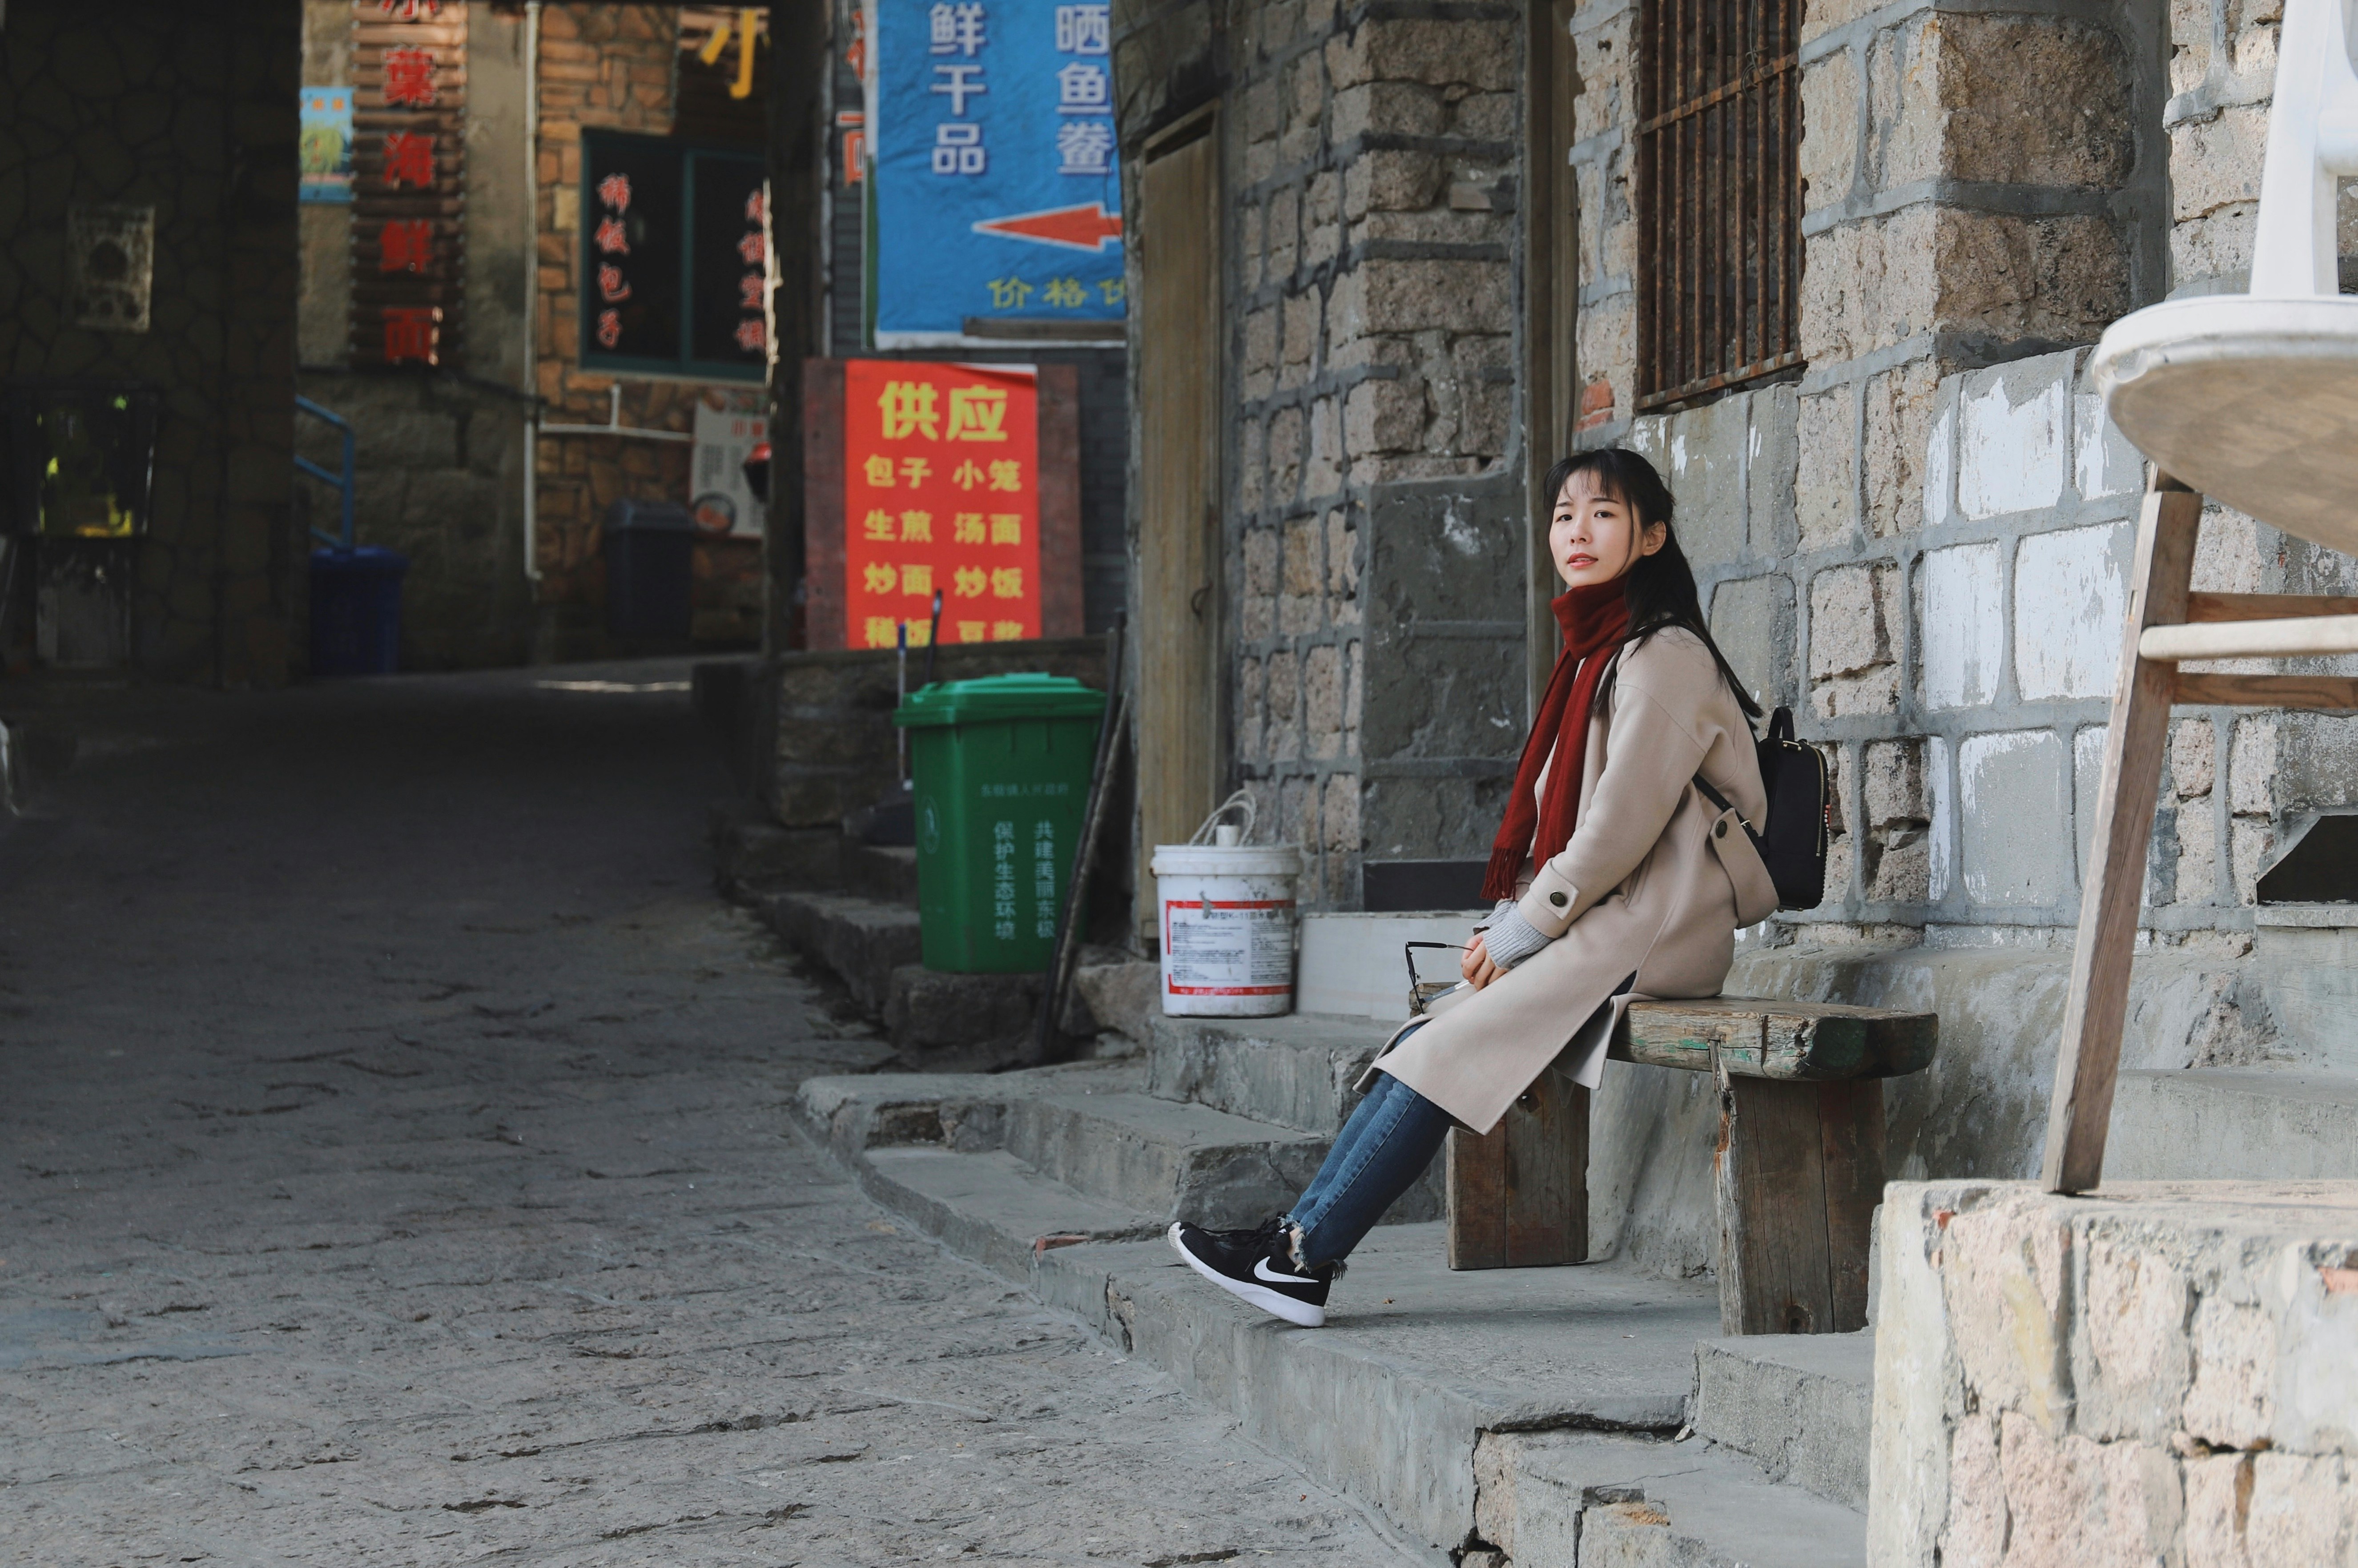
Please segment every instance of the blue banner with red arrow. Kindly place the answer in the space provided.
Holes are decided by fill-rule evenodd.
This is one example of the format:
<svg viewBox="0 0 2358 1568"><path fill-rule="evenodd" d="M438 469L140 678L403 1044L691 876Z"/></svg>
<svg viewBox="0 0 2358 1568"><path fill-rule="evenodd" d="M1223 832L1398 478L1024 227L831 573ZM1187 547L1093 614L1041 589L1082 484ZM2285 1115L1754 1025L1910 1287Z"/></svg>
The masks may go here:
<svg viewBox="0 0 2358 1568"><path fill-rule="evenodd" d="M874 287L874 344L881 349L955 346L1036 335L1041 323L1109 322L1106 336L1117 336L1125 312L1119 163L1114 124L1109 0L869 0L872 25L869 265Z"/></svg>

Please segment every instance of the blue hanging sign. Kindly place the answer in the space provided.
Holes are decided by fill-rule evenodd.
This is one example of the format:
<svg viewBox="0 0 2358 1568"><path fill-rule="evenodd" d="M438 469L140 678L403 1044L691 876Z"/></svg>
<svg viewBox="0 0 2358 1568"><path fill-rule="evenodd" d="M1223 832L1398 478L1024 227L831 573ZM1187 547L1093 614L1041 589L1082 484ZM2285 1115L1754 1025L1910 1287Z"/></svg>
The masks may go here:
<svg viewBox="0 0 2358 1568"><path fill-rule="evenodd" d="M1104 321L1108 337L1119 336L1125 308L1119 160L1115 137L1108 0L870 0L874 27L871 272L874 287L874 344L881 349L973 345L1026 334L1019 327L994 333L992 324Z"/></svg>

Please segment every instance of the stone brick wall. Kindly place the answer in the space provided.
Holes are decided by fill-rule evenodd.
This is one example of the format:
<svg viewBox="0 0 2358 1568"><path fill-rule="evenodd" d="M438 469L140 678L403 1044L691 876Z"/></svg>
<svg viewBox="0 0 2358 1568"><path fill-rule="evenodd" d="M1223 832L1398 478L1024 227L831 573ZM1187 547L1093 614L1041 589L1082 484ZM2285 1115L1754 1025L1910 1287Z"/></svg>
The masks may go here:
<svg viewBox="0 0 2358 1568"><path fill-rule="evenodd" d="M2358 1541L2358 1193L2348 1184L2127 1184L2091 1198L2058 1198L2018 1184L1893 1184L1882 1211L1867 1558L1883 1568L2075 1563L2246 1565L2347 1563Z"/></svg>
<svg viewBox="0 0 2358 1568"><path fill-rule="evenodd" d="M1361 859L1485 855L1524 720L1522 491L1515 405L1522 20L1513 6L1269 0L1232 8L1223 31L1208 13L1116 5L1117 68L1125 146L1221 90L1228 397L1236 416L1223 472L1235 774L1257 795L1261 835L1301 842L1313 860L1303 895L1311 907L1356 904Z"/></svg>
<svg viewBox="0 0 2358 1568"><path fill-rule="evenodd" d="M524 342L532 236L525 211L522 16L481 3L467 7L466 375L416 368L354 370L349 351L352 207L329 203L302 207L299 390L355 426L357 474L356 535L362 544L399 549L411 561L404 586L401 663L407 669L447 669L523 663L533 651L533 603L523 559L522 499L527 375ZM303 78L308 85L350 82L355 8L350 0L305 0ZM333 488L305 479L297 488L307 524L334 532L339 500ZM341 448L333 429L308 418L297 422L298 450L333 470Z"/></svg>
<svg viewBox="0 0 2358 1568"><path fill-rule="evenodd" d="M145 382L161 394L150 535L132 546L131 655L135 668L160 677L239 687L277 685L288 676L291 622L301 612L300 549L290 514L295 339L297 136L300 13L294 0L246 0L204 10L151 3L97 8L53 0L16 0L0 38L0 375L30 379L84 378ZM85 202L152 207L156 217L149 326L146 331L97 330L75 325L67 274L68 211ZM33 573L17 572L8 634L29 646Z"/></svg>
<svg viewBox="0 0 2358 1568"><path fill-rule="evenodd" d="M2169 12L2169 92L2165 120L2169 139L2172 294L2241 291L2246 287L2283 8L2281 0L2177 0ZM2358 182L2343 181L2341 194L2340 226L2342 290L2358 289Z"/></svg>
<svg viewBox="0 0 2358 1568"><path fill-rule="evenodd" d="M895 651L858 649L784 653L764 662L758 678L775 692L775 769L763 783L774 819L784 827L833 827L848 814L874 805L893 788L898 775L899 735L891 719L900 698ZM1074 678L1102 690L1105 683L1106 640L1093 636L994 643L943 643L936 658L936 676L946 683L1016 673L1043 673ZM913 689L923 681L924 654L913 655L906 679Z"/></svg>
<svg viewBox="0 0 2358 1568"><path fill-rule="evenodd" d="M2148 880L2148 899L2181 907L2251 905L2254 880L2286 828L2312 808L2348 803L2358 773L2358 723L2346 717L2223 708L2180 712L2171 740L2171 769ZM2168 105L2172 194L2170 243L2172 296L2242 291L2247 285L2282 14L2281 0L2192 0L2170 8ZM2358 563L2213 503L2205 510L2196 588L2223 591L2349 594L2358 583ZM2358 182L2342 182L2339 213L2341 287L2358 291ZM2203 668L2345 670L2346 661L2243 661Z"/></svg>
<svg viewBox="0 0 2358 1568"><path fill-rule="evenodd" d="M1916 941L1926 925L2006 939L2075 919L2074 766L2108 694L2138 462L2077 389L2075 345L2164 288L2164 145L2136 127L2159 122L2162 89L2154 18L2039 6L2001 14L1827 4L1808 7L1801 44L1804 257L1799 379L1682 412L1633 420L1636 232L1627 193L1637 142L1628 5L1586 5L1572 22L1584 85L1571 159L1581 173L1583 439L1629 444L1655 457L1682 503L1681 540L1696 567L1716 636L1766 702L1789 704L1833 761L1838 812L1824 907L1778 925L1824 940ZM1981 806L2027 789L2053 806L2033 825Z"/></svg>

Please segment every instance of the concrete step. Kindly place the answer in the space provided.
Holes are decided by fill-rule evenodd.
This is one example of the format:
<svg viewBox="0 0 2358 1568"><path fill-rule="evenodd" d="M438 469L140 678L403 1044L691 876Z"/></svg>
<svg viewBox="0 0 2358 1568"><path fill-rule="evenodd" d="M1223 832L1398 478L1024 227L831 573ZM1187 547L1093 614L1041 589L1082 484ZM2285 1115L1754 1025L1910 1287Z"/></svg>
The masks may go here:
<svg viewBox="0 0 2358 1568"><path fill-rule="evenodd" d="M1184 1218L1217 1228L1249 1227L1287 1207L1314 1176L1331 1139L1139 1093L1083 1094L1013 1098L1006 1109L1002 1147L1042 1174L1078 1190L1169 1220Z"/></svg>
<svg viewBox="0 0 2358 1568"><path fill-rule="evenodd" d="M943 973L922 967L920 917L913 905L847 894L795 890L758 897L764 919L792 948L836 975L861 1009L882 1019L887 1037L903 1052L921 1057L957 1056L968 1069L1005 1066L1025 1060L1030 1051L1044 978L1036 974L978 975ZM861 846L871 855L888 853Z"/></svg>
<svg viewBox="0 0 2358 1568"><path fill-rule="evenodd" d="M1115 1093L1134 1092L1142 1081L1142 1072L1134 1062L1116 1061L1031 1068L1005 1074L886 1073L808 1078L802 1083L792 1104L795 1119L848 1166L856 1167L860 1155L874 1148L933 1144L960 1154L1001 1149L1005 1108L1010 1100L1023 1095L1067 1091Z"/></svg>
<svg viewBox="0 0 2358 1568"><path fill-rule="evenodd" d="M1084 1242L1151 1238L1168 1223L1160 1217L1093 1198L1041 1177L1004 1150L961 1154L938 1146L872 1147L862 1157L864 1184L885 1206L908 1217L955 1251L1011 1280L1028 1281L1033 1262L1046 1250Z"/></svg>
<svg viewBox="0 0 2358 1568"><path fill-rule="evenodd" d="M1486 1435L1476 1464L1484 1479L1477 1524L1482 1541L1496 1552L1489 1561L1527 1568L1862 1568L1866 1561L1865 1514L1790 1486L1779 1485L1742 1454L1697 1437L1681 1443L1585 1431Z"/></svg>
<svg viewBox="0 0 2358 1568"><path fill-rule="evenodd" d="M840 886L843 893L916 909L918 899L916 850L911 847L870 845L847 837L841 841Z"/></svg>
<svg viewBox="0 0 2358 1568"><path fill-rule="evenodd" d="M920 963L919 918L915 908L836 893L794 891L766 896L757 903L766 923L794 949L832 971L863 1009L881 1013L887 998L894 968Z"/></svg>
<svg viewBox="0 0 2358 1568"><path fill-rule="evenodd" d="M2104 1164L2107 1182L2136 1180L2358 1180L2358 1142L2349 1132L2358 1121L2358 1076L2262 1067L2250 1069L2124 1070L2119 1076Z"/></svg>
<svg viewBox="0 0 2358 1568"><path fill-rule="evenodd" d="M1221 1228L1250 1226L1286 1207L1314 1175L1331 1139L1141 1093L1146 1073L1134 1058L987 1074L893 1074L808 1079L797 1094L797 1117L849 1163L875 1146L931 1142L959 1152L1002 1151L1041 1177L1092 1199L1152 1217L1157 1230L1179 1217ZM1443 1212L1437 1179L1408 1193L1386 1218L1388 1223L1422 1222Z"/></svg>
<svg viewBox="0 0 2358 1568"><path fill-rule="evenodd" d="M1863 1513L1867 1502L1867 1465L1871 1440L1874 1336L1871 1331L1846 1335L1747 1336L1704 1340L1696 1346L1696 1387L1690 1420L1696 1436L1751 1457L1771 1481L1797 1486L1823 1499Z"/></svg>
<svg viewBox="0 0 2358 1568"><path fill-rule="evenodd" d="M780 827L758 801L728 801L716 804L708 814L708 829L714 859L716 884L724 896L751 901L784 888L828 888L837 881L839 834L834 828L788 828Z"/></svg>
<svg viewBox="0 0 2358 1568"><path fill-rule="evenodd" d="M1390 1027L1361 1018L1305 1013L1262 1019L1172 1018L1154 1013L1146 1019L1149 1093L1306 1131L1332 1135L1360 1098L1354 1084L1390 1033Z"/></svg>
<svg viewBox="0 0 2358 1568"><path fill-rule="evenodd" d="M1079 1101L1099 1133L1127 1120L1138 1068L1116 1065L980 1076L890 1075L807 1080L795 1103L796 1119L827 1141L877 1201L958 1251L1091 1325L1120 1347L1167 1371L1188 1391L1233 1413L1252 1439L1284 1449L1326 1480L1366 1498L1428 1550L1452 1552L1473 1538L1477 1488L1473 1457L1483 1433L1567 1425L1669 1435L1686 1419L1696 1336L1716 1328L1715 1293L1607 1266L1451 1273L1437 1223L1383 1226L1355 1255L1321 1331L1294 1330L1204 1284L1158 1239L1120 1239L1161 1227L1162 1215L1053 1182L999 1142L1025 1114L1007 1091L1038 1085L1045 1098ZM1152 1102L1232 1125L1217 1112Z"/></svg>
<svg viewBox="0 0 2358 1568"><path fill-rule="evenodd" d="M989 1044L1004 1047L1007 1059L1018 1059L1029 1051L1046 977L1039 974L971 975L945 973L905 963L891 970L881 1011L888 1038L903 1051L929 1054Z"/></svg>
<svg viewBox="0 0 2358 1568"><path fill-rule="evenodd" d="M1766 1568L1864 1563L1864 1516L1788 1484L1733 1444L1783 1455L1783 1473L1798 1482L1814 1471L1767 1435L1779 1381L1841 1383L1864 1340L1708 1342L1700 1349L1730 1364L1700 1368L1697 1341L1718 1325L1714 1292L1610 1265L1455 1273L1446 1268L1440 1225L1382 1227L1355 1255L1322 1330L1294 1330L1204 1284L1156 1238L1163 1215L1052 1180L1010 1144L1046 1160L1062 1156L1029 1141L1061 1119L1076 1132L1116 1139L1162 1125L1141 1107L1141 1065L1113 1062L991 1076L885 1075L807 1080L795 1104L797 1121L827 1142L872 1197L929 1235L1081 1320L1237 1418L1245 1433L1375 1506L1421 1550L1517 1568L1639 1563ZM1849 1416L1805 1388L1790 1418L1844 1431ZM1160 1101L1194 1128L1236 1125L1239 1119ZM1728 1440L1669 1441L1682 1424L1707 1421Z"/></svg>

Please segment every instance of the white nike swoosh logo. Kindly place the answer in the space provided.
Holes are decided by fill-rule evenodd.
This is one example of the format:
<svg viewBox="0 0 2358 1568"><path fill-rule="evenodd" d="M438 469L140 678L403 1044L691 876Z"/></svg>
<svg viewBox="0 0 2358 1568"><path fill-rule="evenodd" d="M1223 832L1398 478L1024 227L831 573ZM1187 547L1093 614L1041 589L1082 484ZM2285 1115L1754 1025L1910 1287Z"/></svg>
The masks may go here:
<svg viewBox="0 0 2358 1568"><path fill-rule="evenodd" d="M1279 1273L1271 1270L1267 1259L1256 1260L1253 1271L1256 1278L1270 1282L1308 1284L1317 1282L1314 1278Z"/></svg>

